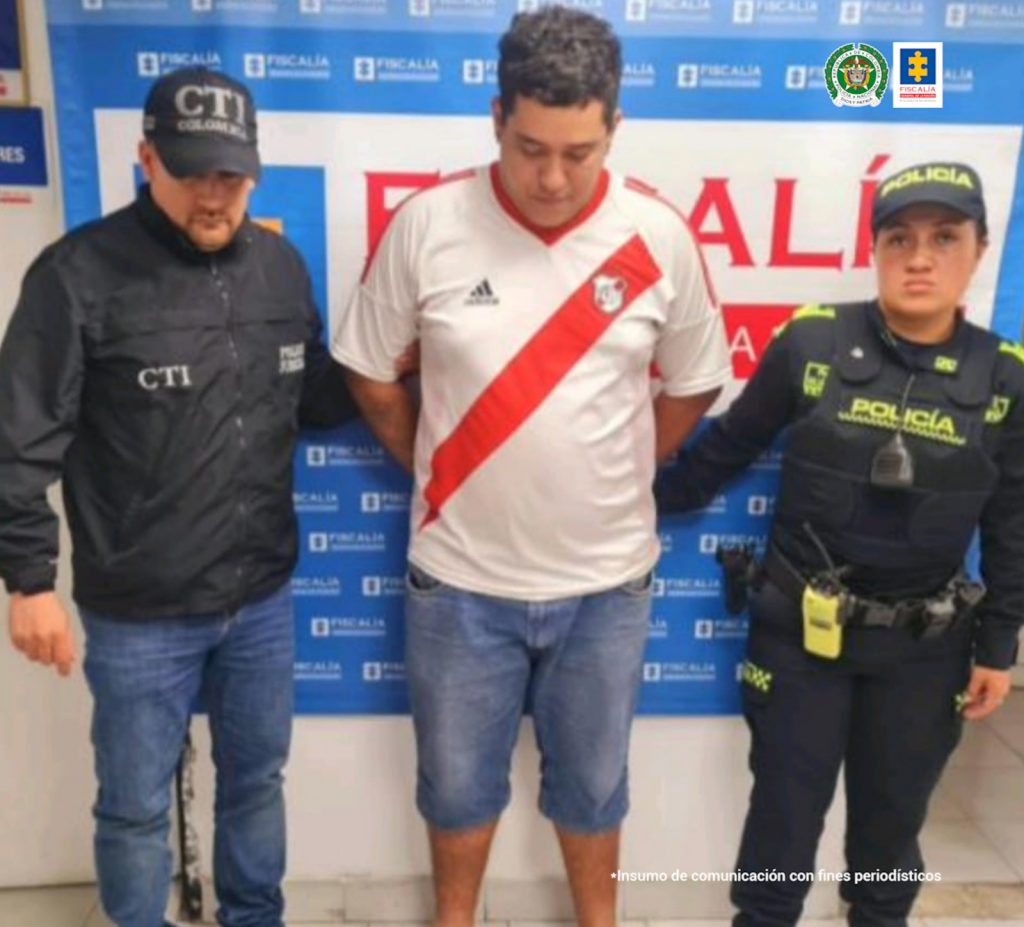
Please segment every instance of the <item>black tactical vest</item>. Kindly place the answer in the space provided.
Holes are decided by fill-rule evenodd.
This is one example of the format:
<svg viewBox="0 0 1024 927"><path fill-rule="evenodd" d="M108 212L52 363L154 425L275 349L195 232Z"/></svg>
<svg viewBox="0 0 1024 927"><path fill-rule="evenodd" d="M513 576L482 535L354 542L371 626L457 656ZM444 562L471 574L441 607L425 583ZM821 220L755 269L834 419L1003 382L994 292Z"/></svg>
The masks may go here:
<svg viewBox="0 0 1024 927"><path fill-rule="evenodd" d="M871 315L871 303L837 305L835 326L815 326L826 337L834 336L834 350L828 364L809 362L802 373L805 392L820 396L810 413L790 426L775 517L792 534L808 521L835 560L885 572L943 564L955 571L966 552L982 510L997 481L998 469L981 440L986 421L997 421L1001 409L992 397L993 371L1000 344L995 336L966 322L957 335L954 357L936 356L933 369L915 369L904 361ZM880 447L890 441L899 429L914 460L914 485L909 488L881 488L870 484L872 461Z"/></svg>

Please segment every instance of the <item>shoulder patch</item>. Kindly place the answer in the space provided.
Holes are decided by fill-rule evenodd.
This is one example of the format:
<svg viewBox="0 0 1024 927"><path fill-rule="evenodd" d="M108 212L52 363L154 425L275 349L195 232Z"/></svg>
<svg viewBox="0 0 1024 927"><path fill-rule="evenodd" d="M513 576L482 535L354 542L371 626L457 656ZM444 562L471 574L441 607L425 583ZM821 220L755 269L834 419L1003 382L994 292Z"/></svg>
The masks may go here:
<svg viewBox="0 0 1024 927"><path fill-rule="evenodd" d="M836 315L836 311L834 307L828 306L822 306L815 304L810 304L798 308L792 315L791 320L796 321L808 318L820 318L835 319Z"/></svg>
<svg viewBox="0 0 1024 927"><path fill-rule="evenodd" d="M1006 354L1014 358L1024 366L1024 347L1015 343L1007 341L1002 341L999 346L999 350L1000 354Z"/></svg>
<svg viewBox="0 0 1024 927"><path fill-rule="evenodd" d="M834 307L830 306L821 306L817 304L809 304L797 308L786 322L777 328L774 337L778 337L793 323L812 318L834 320L836 316L836 311Z"/></svg>

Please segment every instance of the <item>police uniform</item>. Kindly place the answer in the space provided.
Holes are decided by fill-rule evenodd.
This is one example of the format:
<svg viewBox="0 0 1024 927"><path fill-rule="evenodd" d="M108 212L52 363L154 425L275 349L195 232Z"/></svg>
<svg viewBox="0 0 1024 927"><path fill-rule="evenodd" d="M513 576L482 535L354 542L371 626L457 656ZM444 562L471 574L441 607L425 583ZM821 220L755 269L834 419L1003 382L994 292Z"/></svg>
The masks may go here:
<svg viewBox="0 0 1024 927"><path fill-rule="evenodd" d="M839 885L853 925L903 925L925 873L917 841L931 793L960 735L962 698L972 662L1001 670L1013 663L1024 593L1024 350L958 317L952 338L939 345L910 344L889 332L877 302L802 307L772 342L752 380L727 413L712 423L675 472L663 474L657 487L660 511L696 510L709 502L722 484L747 466L787 428L780 487L768 550L751 586L751 629L742 687L744 713L752 734L750 764L755 780L733 887L737 927L795 925L811 882L788 878L788 874L815 872L815 851L841 766L845 765L847 879ZM985 595L961 574L965 552L979 527ZM816 599L838 604L822 651Z"/></svg>

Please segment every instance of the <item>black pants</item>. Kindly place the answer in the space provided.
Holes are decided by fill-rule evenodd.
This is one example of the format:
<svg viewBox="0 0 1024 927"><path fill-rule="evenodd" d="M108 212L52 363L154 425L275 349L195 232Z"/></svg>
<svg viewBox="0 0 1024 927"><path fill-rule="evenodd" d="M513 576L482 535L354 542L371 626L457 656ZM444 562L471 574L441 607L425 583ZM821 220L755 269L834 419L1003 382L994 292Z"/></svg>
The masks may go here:
<svg viewBox="0 0 1024 927"><path fill-rule="evenodd" d="M917 641L904 631L847 629L843 655L836 662L809 656L801 646L799 606L768 582L752 598L748 659L771 676L759 674L760 685L743 683L744 712L751 734L750 766L754 782L737 865L738 873L784 873L782 881L734 881L731 897L738 910L733 927L789 927L797 923L812 882L789 878L790 873L814 873L816 850L841 766L845 765L847 812L845 847L849 881L838 883L842 897L851 904L850 927L903 927L922 882L865 880L866 873L925 872L917 838L925 819L928 801L946 762L959 739L961 723L954 699L966 686L969 675L969 629L965 626L932 641Z"/></svg>

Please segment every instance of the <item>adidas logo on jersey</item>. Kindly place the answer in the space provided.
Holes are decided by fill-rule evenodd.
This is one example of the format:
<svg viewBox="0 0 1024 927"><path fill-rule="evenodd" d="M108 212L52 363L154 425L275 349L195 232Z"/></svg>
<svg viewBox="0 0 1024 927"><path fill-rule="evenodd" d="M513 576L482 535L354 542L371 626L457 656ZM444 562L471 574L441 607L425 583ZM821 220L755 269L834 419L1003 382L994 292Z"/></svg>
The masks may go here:
<svg viewBox="0 0 1024 927"><path fill-rule="evenodd" d="M470 293L465 301L465 305L498 305L500 301L492 289L488 280L485 277Z"/></svg>

